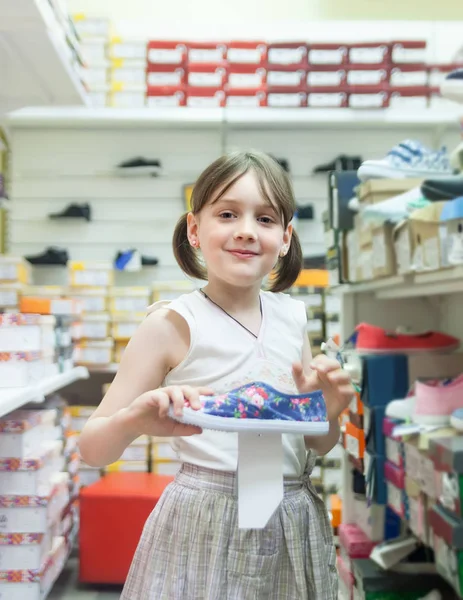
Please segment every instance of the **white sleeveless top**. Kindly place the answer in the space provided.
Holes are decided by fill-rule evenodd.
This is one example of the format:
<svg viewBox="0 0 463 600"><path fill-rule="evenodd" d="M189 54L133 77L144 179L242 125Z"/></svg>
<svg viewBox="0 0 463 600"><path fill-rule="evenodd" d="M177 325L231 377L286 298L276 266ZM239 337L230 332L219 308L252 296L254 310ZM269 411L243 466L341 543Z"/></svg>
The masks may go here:
<svg viewBox="0 0 463 600"><path fill-rule="evenodd" d="M148 309L150 313L160 308L167 308L176 312L184 318L190 328L190 348L184 360L166 376L162 386L175 385L207 386L217 393L224 393L244 384L256 381L263 381L282 391L297 392L292 376L292 364L302 358L303 339L306 334L306 310L303 302L294 300L287 294L267 292L261 292L263 322L257 339L198 291L194 291L173 301L161 301L154 304ZM237 471L237 434L203 430L202 434L186 437L172 438L172 445L181 461L203 467L224 471ZM288 477L299 477L303 473L307 456L303 435L283 434L284 458L284 475Z"/></svg>

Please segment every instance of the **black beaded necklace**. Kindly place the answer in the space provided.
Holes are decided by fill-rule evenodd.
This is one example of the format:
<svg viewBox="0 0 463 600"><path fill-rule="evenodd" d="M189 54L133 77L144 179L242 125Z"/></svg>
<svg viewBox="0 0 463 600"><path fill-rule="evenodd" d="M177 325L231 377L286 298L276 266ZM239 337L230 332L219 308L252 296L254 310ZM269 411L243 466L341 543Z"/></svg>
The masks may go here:
<svg viewBox="0 0 463 600"><path fill-rule="evenodd" d="M199 290L206 299L210 302L216 306L229 317L249 333L255 338L257 339L259 335L257 335L249 329L238 320L230 314L217 303L213 300L205 293L203 289ZM259 295L260 311L261 319L263 315L262 303L262 299Z"/></svg>

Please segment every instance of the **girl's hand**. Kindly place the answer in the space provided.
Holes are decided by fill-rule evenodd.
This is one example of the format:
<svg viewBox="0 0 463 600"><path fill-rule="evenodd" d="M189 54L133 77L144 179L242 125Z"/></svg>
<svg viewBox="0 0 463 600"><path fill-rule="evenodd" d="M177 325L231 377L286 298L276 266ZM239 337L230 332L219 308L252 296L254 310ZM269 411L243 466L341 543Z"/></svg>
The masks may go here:
<svg viewBox="0 0 463 600"><path fill-rule="evenodd" d="M200 395L210 395L214 392L207 388L194 388L190 386L169 386L144 393L134 400L126 410L130 427L139 435L148 435L161 437L182 436L189 436L203 432L200 427L179 423L168 416L170 404L172 405L176 415L181 417L185 404L198 411L201 407Z"/></svg>
<svg viewBox="0 0 463 600"><path fill-rule="evenodd" d="M308 375L304 371L301 363L295 363L293 366L293 377L300 394L312 392L319 389L323 391L327 409L328 420L330 421L338 418L342 412L350 403L355 393L350 376L341 366L337 360L328 358L324 355L319 355L314 358L310 364L311 371Z"/></svg>

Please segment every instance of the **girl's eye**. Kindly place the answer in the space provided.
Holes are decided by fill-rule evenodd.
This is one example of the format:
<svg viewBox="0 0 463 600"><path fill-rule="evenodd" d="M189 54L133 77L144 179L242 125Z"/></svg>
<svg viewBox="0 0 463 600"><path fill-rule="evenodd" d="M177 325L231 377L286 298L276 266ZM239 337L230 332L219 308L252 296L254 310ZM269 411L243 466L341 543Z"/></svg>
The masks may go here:
<svg viewBox="0 0 463 600"><path fill-rule="evenodd" d="M272 219L269 217L263 216L265 217L259 217L259 220L265 224L270 224L274 222L273 219Z"/></svg>
<svg viewBox="0 0 463 600"><path fill-rule="evenodd" d="M234 214L228 211L224 211L226 212L219 213L221 214L219 215L221 218L228 219L233 218Z"/></svg>

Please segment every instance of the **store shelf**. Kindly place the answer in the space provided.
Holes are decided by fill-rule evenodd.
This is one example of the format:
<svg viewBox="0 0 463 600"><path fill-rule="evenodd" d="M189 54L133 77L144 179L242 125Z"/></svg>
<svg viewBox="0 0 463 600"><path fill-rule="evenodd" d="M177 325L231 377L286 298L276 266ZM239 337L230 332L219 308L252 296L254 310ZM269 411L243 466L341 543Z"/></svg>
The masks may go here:
<svg viewBox="0 0 463 600"><path fill-rule="evenodd" d="M388 109L378 110L328 109L305 109L247 108L225 109L225 118L228 125L232 128L298 128L305 127L309 128L356 129L361 125L362 127L381 128L389 128L395 126L403 126L408 129L415 127L430 127L428 128L455 126L457 120L463 113L463 109L456 105L455 110L426 109L413 111Z"/></svg>
<svg viewBox="0 0 463 600"><path fill-rule="evenodd" d="M75 68L72 63L74 59L66 40L64 31L47 0L0 0L0 40L3 60L0 64L0 113L30 105L85 105L87 101L87 94Z"/></svg>
<svg viewBox="0 0 463 600"><path fill-rule="evenodd" d="M374 293L377 299L394 299L444 295L463 292L463 266L457 266L436 271L424 272L413 274L401 275L355 284L342 285L330 289L335 293L345 294Z"/></svg>
<svg viewBox="0 0 463 600"><path fill-rule="evenodd" d="M105 373L113 374L117 373L120 364L114 363L113 364L107 365L89 367L88 369L90 373L96 373L94 374Z"/></svg>
<svg viewBox="0 0 463 600"><path fill-rule="evenodd" d="M86 108L76 107L51 109L47 108L29 108L16 111L8 116L8 123L16 128L29 127L79 128L86 125L99 130L116 127L200 128L216 128L222 126L232 129L299 129L303 128L312 129L357 130L359 126L375 129L380 128L402 127L406 129L415 128L444 129L456 126L459 117L463 112L457 104L455 111L431 109L411 112L388 109L373 111L358 111L346 109L283 109L263 108L249 109L243 108L237 109L165 108L118 109L114 108Z"/></svg>
<svg viewBox="0 0 463 600"><path fill-rule="evenodd" d="M78 380L88 378L89 374L87 369L83 367L76 367L69 371L40 381L34 386L18 388L0 388L0 417L30 402L42 402L46 396Z"/></svg>
<svg viewBox="0 0 463 600"><path fill-rule="evenodd" d="M16 111L8 115L8 124L17 128L39 127L50 128L75 128L79 129L83 126L91 127L95 129L132 128L146 128L151 126L159 128L218 128L224 123L223 109L167 108L118 109L114 108L64 108L52 109L44 107L42 108L28 108Z"/></svg>

